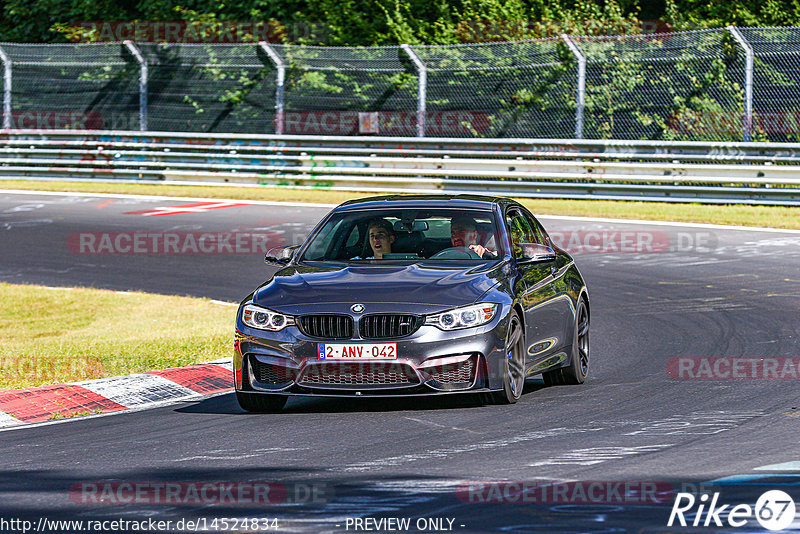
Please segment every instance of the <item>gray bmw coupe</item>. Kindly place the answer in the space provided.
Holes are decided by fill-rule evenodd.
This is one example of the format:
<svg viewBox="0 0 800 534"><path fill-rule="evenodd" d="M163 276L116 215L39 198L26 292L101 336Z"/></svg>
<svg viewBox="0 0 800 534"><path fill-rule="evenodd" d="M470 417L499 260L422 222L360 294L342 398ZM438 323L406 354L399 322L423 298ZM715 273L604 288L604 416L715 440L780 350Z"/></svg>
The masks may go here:
<svg viewBox="0 0 800 534"><path fill-rule="evenodd" d="M234 363L236 398L243 409L258 412L280 411L290 396L386 396L435 395L470 392L485 394L484 399L499 403L514 403L520 398L526 378L541 374L547 385L583 383L588 372L590 303L585 283L571 256L553 244L539 221L524 206L507 198L463 196L386 196L351 201L336 207L320 222L302 245L272 250L265 259L281 268L242 302L237 312Z"/></svg>

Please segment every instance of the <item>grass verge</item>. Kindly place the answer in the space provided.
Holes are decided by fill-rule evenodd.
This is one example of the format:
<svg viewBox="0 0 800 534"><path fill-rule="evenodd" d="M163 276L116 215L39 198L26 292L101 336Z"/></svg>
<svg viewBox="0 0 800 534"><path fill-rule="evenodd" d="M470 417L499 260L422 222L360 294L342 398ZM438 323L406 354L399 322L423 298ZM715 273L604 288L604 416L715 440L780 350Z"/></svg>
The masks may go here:
<svg viewBox="0 0 800 534"><path fill-rule="evenodd" d="M623 201L588 200L528 199L518 199L537 215L560 215L705 223L743 226L800 229L800 210L795 207L781 207L738 205L721 205ZM54 191L152 195L251 200L306 202L337 204L352 199L375 195L371 193L255 187L200 186L69 182L55 182L0 180L0 188Z"/></svg>
<svg viewBox="0 0 800 534"><path fill-rule="evenodd" d="M215 360L231 354L235 308L217 304L205 299L78 288L49 288L41 286L0 283L0 369L0 390L30 387L128 374Z"/></svg>

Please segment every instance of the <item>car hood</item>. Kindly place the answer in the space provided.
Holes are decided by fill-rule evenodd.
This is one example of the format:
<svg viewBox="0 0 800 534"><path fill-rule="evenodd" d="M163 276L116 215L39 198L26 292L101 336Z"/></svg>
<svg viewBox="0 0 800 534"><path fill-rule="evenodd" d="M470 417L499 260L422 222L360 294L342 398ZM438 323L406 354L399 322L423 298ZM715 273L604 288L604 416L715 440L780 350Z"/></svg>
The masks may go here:
<svg viewBox="0 0 800 534"><path fill-rule="evenodd" d="M410 313L428 313L473 303L482 295L499 283L504 276L504 263L499 261L475 266L456 266L439 263L419 263L408 265L351 265L321 266L317 264L304 264L288 266L276 272L272 279L258 288L253 295L253 303L289 314L316 312L348 312L351 305L358 303L366 305L365 313L395 312L401 309Z"/></svg>

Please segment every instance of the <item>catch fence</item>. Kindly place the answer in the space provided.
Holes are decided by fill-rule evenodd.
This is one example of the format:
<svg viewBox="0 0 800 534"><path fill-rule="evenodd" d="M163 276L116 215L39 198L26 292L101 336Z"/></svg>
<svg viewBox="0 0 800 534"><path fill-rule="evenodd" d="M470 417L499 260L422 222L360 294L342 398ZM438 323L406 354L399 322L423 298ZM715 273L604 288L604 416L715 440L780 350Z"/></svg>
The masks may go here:
<svg viewBox="0 0 800 534"><path fill-rule="evenodd" d="M141 42L40 44L0 43L4 129L126 130L256 134L470 138L609 139L681 141L755 141L796 142L800 134L800 27L755 28L729 27L685 32L601 37L562 36L548 39L441 46L327 47L250 43L145 43Z"/></svg>

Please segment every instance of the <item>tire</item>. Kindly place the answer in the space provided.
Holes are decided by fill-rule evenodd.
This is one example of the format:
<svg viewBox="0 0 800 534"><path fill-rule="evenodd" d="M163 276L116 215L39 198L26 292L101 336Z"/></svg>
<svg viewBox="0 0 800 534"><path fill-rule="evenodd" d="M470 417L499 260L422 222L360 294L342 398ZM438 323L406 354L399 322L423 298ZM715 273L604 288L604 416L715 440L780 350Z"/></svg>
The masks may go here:
<svg viewBox="0 0 800 534"><path fill-rule="evenodd" d="M515 310L509 318L506 340L503 381L503 390L490 393L490 401L494 404L515 404L521 397L525 381L525 347L523 326L518 314Z"/></svg>
<svg viewBox="0 0 800 534"><path fill-rule="evenodd" d="M237 391L236 394L237 401L241 408L248 412L259 413L273 413L280 412L287 402L288 397L283 395L270 395L256 394Z"/></svg>
<svg viewBox="0 0 800 534"><path fill-rule="evenodd" d="M543 373L543 378L546 386L563 385L576 385L584 383L588 373L589 357L589 313L585 301L580 298L576 309L574 335L570 366Z"/></svg>

